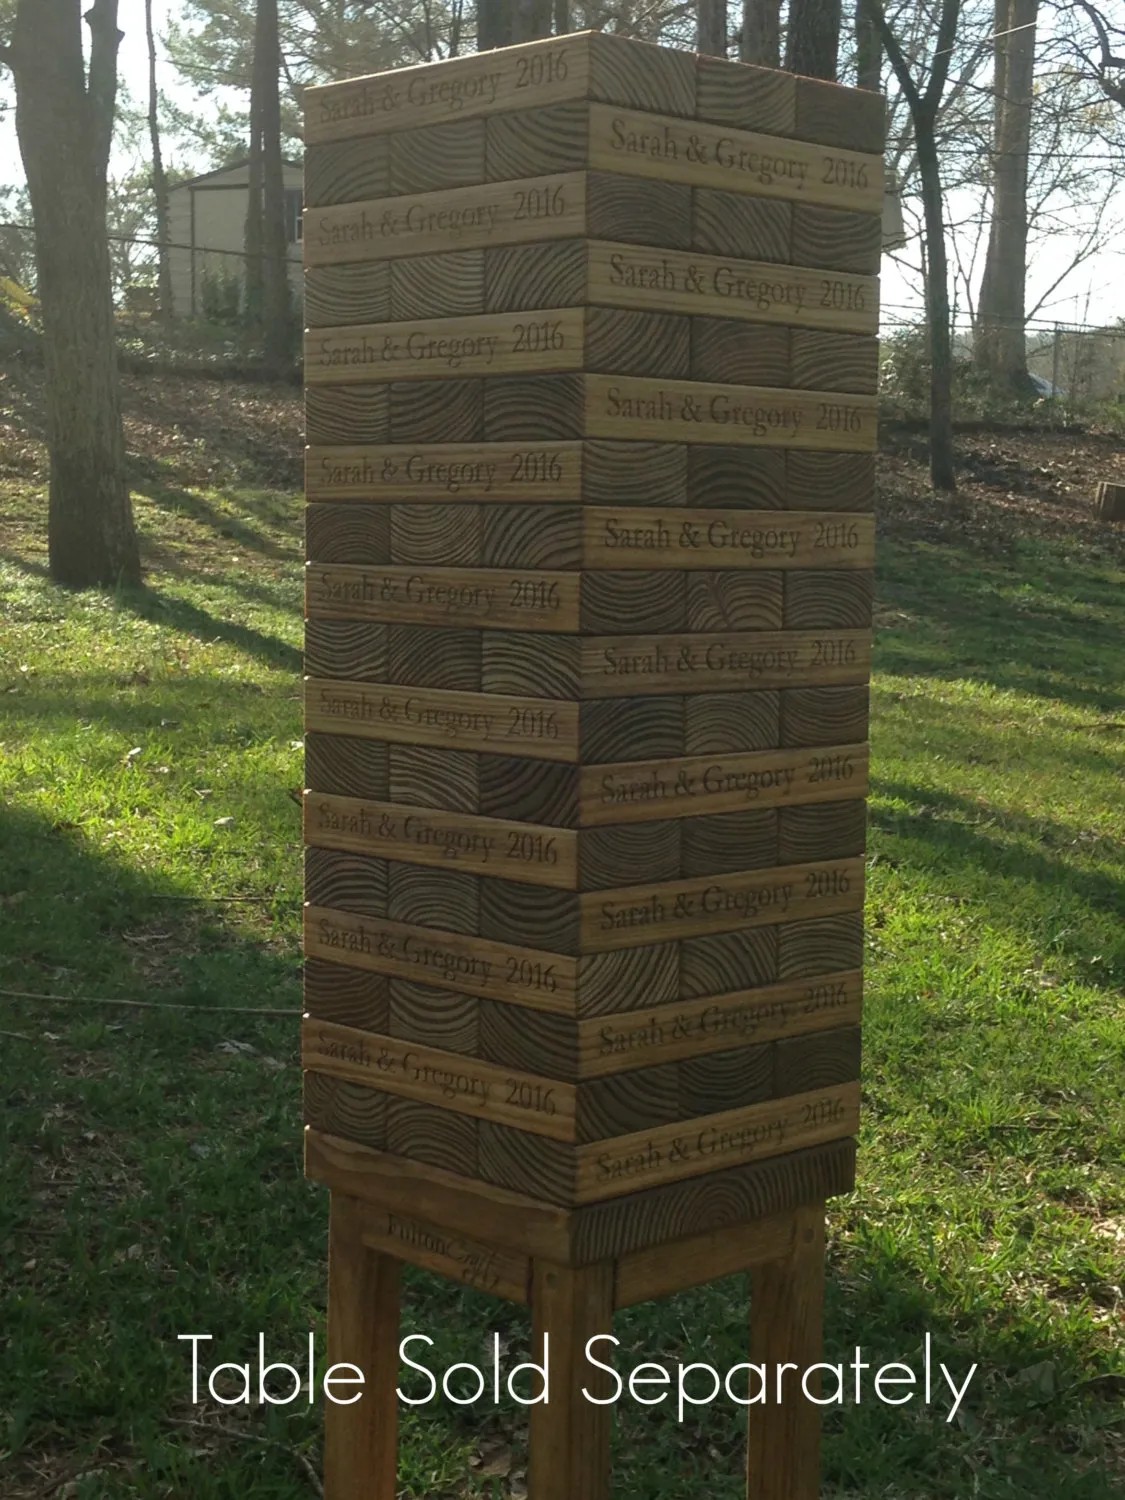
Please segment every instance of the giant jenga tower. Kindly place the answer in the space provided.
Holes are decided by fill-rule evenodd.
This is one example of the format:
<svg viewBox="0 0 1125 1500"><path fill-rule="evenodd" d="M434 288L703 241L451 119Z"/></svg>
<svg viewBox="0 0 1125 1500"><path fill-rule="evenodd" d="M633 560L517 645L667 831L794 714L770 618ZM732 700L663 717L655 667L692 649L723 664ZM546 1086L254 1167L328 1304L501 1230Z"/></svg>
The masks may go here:
<svg viewBox="0 0 1125 1500"><path fill-rule="evenodd" d="M589 33L331 85L306 94L307 668L306 1114L308 1170L334 1190L333 1260L374 1255L384 1289L402 1259L531 1303L539 1326L603 1332L614 1306L760 1261L773 1277L767 1344L795 1331L782 1290L794 1276L816 1284L824 1199L851 1186L859 1099L859 1041L883 113L880 95ZM601 1449L577 1404L535 1474L532 1499L597 1500ZM387 1446L332 1414L328 1500L351 1500L344 1448L395 1481ZM334 1345L376 1333L341 1270ZM786 1458L785 1500L815 1495L805 1428ZM776 1436L751 1437L751 1464L776 1470ZM559 1444L588 1467L557 1473Z"/></svg>

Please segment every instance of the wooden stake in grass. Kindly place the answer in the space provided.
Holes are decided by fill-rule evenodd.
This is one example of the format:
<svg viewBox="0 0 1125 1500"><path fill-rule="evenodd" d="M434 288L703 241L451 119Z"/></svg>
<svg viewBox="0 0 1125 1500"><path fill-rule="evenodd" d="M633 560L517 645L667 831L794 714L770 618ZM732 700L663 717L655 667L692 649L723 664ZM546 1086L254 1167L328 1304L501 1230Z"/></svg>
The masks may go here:
<svg viewBox="0 0 1125 1500"><path fill-rule="evenodd" d="M1103 520L1125 520L1125 484L1111 481L1100 481L1095 494L1095 510Z"/></svg>

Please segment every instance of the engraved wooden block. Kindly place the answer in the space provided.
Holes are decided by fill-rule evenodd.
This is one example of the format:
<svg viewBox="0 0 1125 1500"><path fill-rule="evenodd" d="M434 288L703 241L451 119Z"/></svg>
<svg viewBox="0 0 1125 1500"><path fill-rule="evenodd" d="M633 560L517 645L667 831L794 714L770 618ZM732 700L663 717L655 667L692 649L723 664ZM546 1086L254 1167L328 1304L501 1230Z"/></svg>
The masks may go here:
<svg viewBox="0 0 1125 1500"><path fill-rule="evenodd" d="M426 443L323 448L311 447L306 450L306 492L311 501L441 501L446 503L573 502L583 498L584 447L597 448L574 441L538 445L523 443ZM605 473L605 466L595 465L594 474Z"/></svg>
<svg viewBox="0 0 1125 1500"><path fill-rule="evenodd" d="M371 262L308 269L304 281L304 314L306 326L313 328L382 321L391 318L395 304L392 298L392 267L385 262ZM476 307L453 307L449 312L478 311ZM410 261L395 264L410 265Z"/></svg>
<svg viewBox="0 0 1125 1500"><path fill-rule="evenodd" d="M604 507L586 506L583 510L583 563L587 568L762 569L872 569L874 557L874 525L869 516L818 515L814 512L695 508L691 510L629 508L618 512Z"/></svg>
<svg viewBox="0 0 1125 1500"><path fill-rule="evenodd" d="M602 637L590 636L581 638L583 697L588 698L660 693L692 694L741 685L768 688L799 684L867 683L870 673L871 640L869 631L783 632L753 631L716 634Z"/></svg>

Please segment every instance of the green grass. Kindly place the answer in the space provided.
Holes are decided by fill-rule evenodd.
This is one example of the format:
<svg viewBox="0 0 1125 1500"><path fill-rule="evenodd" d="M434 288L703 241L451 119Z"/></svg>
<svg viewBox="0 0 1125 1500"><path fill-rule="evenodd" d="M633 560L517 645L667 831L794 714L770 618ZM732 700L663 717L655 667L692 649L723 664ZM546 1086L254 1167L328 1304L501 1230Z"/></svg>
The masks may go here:
<svg viewBox="0 0 1125 1500"><path fill-rule="evenodd" d="M65 596L43 579L35 477L16 478L0 492L0 990L178 1003L183 1009L131 1009L0 996L0 1494L9 1497L296 1497L313 1493L321 1411L192 1408L183 1332L212 1332L213 1361L247 1359L262 1328L273 1358L297 1356L308 1328L323 1329L326 1200L301 1178L296 1018L246 1015L246 1007L299 1010L299 750L300 526L295 494L254 488L243 464L211 463L204 483L193 460L151 459L139 473L138 517L156 564L146 594ZM899 529L881 543L879 641L874 699L867 1009L861 1187L831 1212L828 1358L918 1359L925 1331L953 1369L981 1366L960 1414L865 1404L827 1414L826 1495L860 1500L1107 1500L1125 1484L1120 1350L1125 947L1122 571L1107 540L1036 534L921 541ZM677 1425L668 1411L620 1408L615 1493L628 1500L740 1495L741 1421L721 1402ZM504 1478L472 1477L470 1458L490 1434L522 1451L518 1413L430 1407L405 1416L401 1476L409 1497L508 1494ZM745 1285L737 1279L629 1312L617 1321L625 1360L695 1358L726 1366L745 1357ZM519 1352L528 1336L523 1312L411 1273L406 1324L439 1340L433 1363L478 1359L493 1328Z"/></svg>

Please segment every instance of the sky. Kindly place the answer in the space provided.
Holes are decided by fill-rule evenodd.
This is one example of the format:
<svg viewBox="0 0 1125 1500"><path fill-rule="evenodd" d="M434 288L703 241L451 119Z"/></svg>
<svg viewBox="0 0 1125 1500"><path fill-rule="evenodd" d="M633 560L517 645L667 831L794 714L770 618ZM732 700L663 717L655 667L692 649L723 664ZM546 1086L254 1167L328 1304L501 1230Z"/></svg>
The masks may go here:
<svg viewBox="0 0 1125 1500"><path fill-rule="evenodd" d="M1125 318L1125 195L1121 193L1114 209L1123 226L1119 248L1106 248L1088 260L1050 295L1036 317L1045 326L1055 322L1102 324ZM920 278L898 262L918 262L918 243L914 240L903 250L882 259L881 296L885 331L901 321L913 321L920 313ZM120 78L138 102L147 99L147 61L143 0L120 0L119 23L124 34L119 57ZM1029 265L1028 304L1030 309L1065 269L1074 251L1074 238L1061 233L1036 252ZM0 183L21 183L22 173L14 127L14 113L10 108L0 118ZM179 82L166 63L160 70L160 88L180 104L206 110L208 103L197 104L192 89ZM203 170L211 164L166 148L166 165L187 170ZM175 0L155 0L154 15L158 38L166 25L169 15L178 10ZM966 258L971 249L967 236L960 235L957 247ZM950 203L950 219L963 217L963 204ZM6 98L10 100L10 78L4 73L2 84ZM958 310L962 317L968 316L963 303Z"/></svg>

